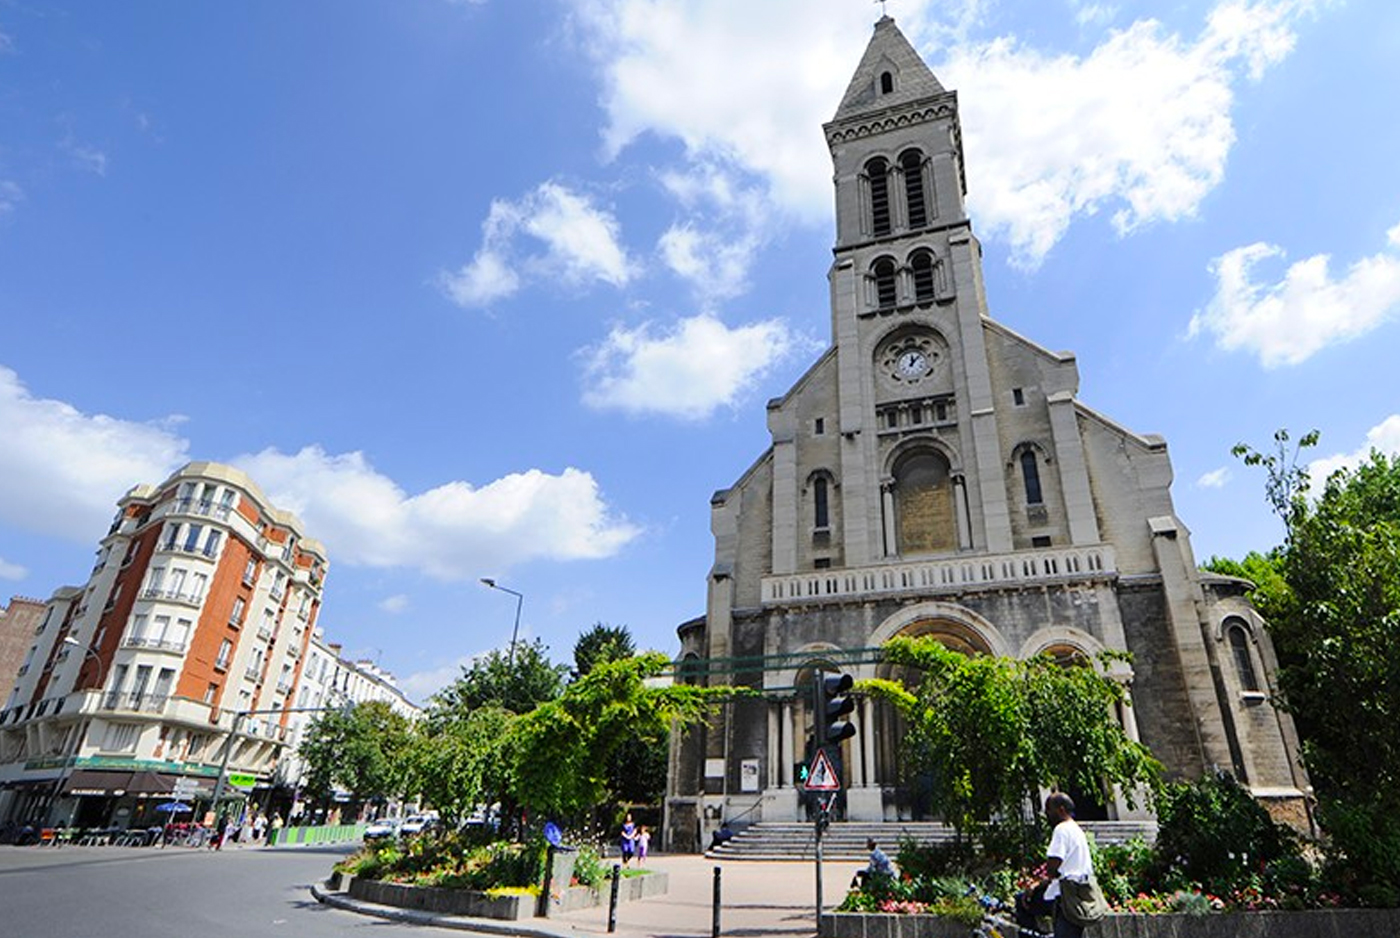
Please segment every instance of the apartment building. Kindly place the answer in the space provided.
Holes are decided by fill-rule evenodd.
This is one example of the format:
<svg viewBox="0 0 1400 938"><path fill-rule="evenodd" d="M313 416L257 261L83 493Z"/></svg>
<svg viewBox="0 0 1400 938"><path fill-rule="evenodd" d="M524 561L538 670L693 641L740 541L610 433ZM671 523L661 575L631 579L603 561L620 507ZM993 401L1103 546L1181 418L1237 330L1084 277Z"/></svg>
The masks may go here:
<svg viewBox="0 0 1400 938"><path fill-rule="evenodd" d="M207 803L224 759L237 786L270 785L289 742L289 714L313 639L328 563L323 545L307 536L298 518L275 507L248 476L233 467L194 461L158 485L138 485L123 497L84 586L58 588L46 603L0 716L0 820L41 820L72 825L135 825L164 820L153 812L183 778L194 780L195 802Z"/></svg>
<svg viewBox="0 0 1400 938"><path fill-rule="evenodd" d="M321 629L317 628L313 632L309 651L297 685L296 705L288 715L288 751L278 764L275 776L276 785L291 794L290 818L301 815L300 792L306 768L298 753L301 743L311 725L324 709L332 709L379 700L410 720L416 720L421 712L398 688L393 675L367 660L351 660L345 656L341 644L327 642Z"/></svg>
<svg viewBox="0 0 1400 938"><path fill-rule="evenodd" d="M34 630L44 615L46 605L43 601L26 597L14 596L7 607L0 607L0 700L8 699L20 667L28 662L23 659L31 647Z"/></svg>

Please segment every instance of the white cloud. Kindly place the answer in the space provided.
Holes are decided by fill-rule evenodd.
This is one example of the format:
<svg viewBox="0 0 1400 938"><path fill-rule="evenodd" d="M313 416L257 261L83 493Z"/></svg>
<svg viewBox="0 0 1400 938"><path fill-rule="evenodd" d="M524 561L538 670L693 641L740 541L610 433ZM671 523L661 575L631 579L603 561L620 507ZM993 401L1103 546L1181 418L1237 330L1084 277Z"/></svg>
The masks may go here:
<svg viewBox="0 0 1400 938"><path fill-rule="evenodd" d="M67 138L60 143L61 148L70 156L75 166L84 171L89 172L101 177L106 177L108 158L104 152L94 147L78 143L71 138Z"/></svg>
<svg viewBox="0 0 1400 938"><path fill-rule="evenodd" d="M1052 55L1028 48L1012 36L971 43L965 37L981 21L983 4L974 0L952 8L911 0L898 10L900 27L922 51L951 49L947 61L932 65L946 87L960 88L971 205L984 234L1010 242L1016 263L1029 268L1039 264L1075 218L1111 209L1113 224L1123 235L1147 223L1187 218L1221 180L1234 138L1232 85L1242 77L1256 78L1291 51L1294 25L1315 0L1225 0L1213 9L1196 40L1184 39L1149 19L1112 33L1086 56ZM603 77L607 149L614 153L647 133L680 140L690 164L712 166L760 179L774 212L818 223L830 217L830 170L819 127L830 118L867 40L872 12L846 0L773 0L758 6L743 0L579 0ZM1081 15L1094 19L1112 12L1100 4L1080 4ZM783 55L772 55L773 36L782 36Z"/></svg>
<svg viewBox="0 0 1400 938"><path fill-rule="evenodd" d="M305 521L309 534L325 542L333 561L369 567L412 567L445 581L479 576L482 568L502 569L526 561L595 559L613 555L640 533L637 527L613 515L591 474L570 467L555 476L536 469L505 476L480 487L456 480L417 494L407 494L391 479L374 469L360 452L330 455L316 445L288 455L271 448L234 461L258 481L276 505L294 511Z"/></svg>
<svg viewBox="0 0 1400 938"><path fill-rule="evenodd" d="M6 561L4 558L0 558L0 580L8 580L17 581L25 579L28 575L28 569L20 565Z"/></svg>
<svg viewBox="0 0 1400 938"><path fill-rule="evenodd" d="M518 292L527 280L562 281L576 285L599 281L622 287L634 276L633 265L621 243L618 223L612 213L596 208L588 198L554 182L545 182L518 201L494 200L483 226L483 243L473 259L455 273L443 272L438 281L451 300L464 307L484 306ZM521 236L528 236L544 248L534 253L520 247Z"/></svg>
<svg viewBox="0 0 1400 938"><path fill-rule="evenodd" d="M1194 315L1188 328L1190 337L1204 331L1214 334L1218 347L1227 350L1242 349L1256 354L1265 368L1299 364L1327 346L1357 338L1373 330L1400 311L1400 249L1400 224L1387 233L1389 249L1355 262L1339 280L1329 273L1330 255L1319 254L1294 263L1277 283L1258 283L1252 277L1256 263L1286 256L1282 248L1261 242L1232 250L1212 262L1211 269L1217 279L1217 291L1205 310Z"/></svg>
<svg viewBox="0 0 1400 938"><path fill-rule="evenodd" d="M1045 55L1008 38L957 49L937 71L947 84L964 89L962 112L972 214L984 233L1010 242L1015 265L1031 269L1040 264L1074 219L1112 209L1112 223L1121 235L1153 222L1174 221L1193 216L1203 198L1222 181L1235 134L1230 112L1234 99L1232 84L1244 74L1254 79L1291 50L1294 37L1290 27L1307 3L1229 0L1215 8L1195 42L1164 31L1159 23L1147 19L1115 32L1085 57Z"/></svg>
<svg viewBox="0 0 1400 938"><path fill-rule="evenodd" d="M762 192L751 186L745 186L735 173L713 164L704 164L685 170L668 170L661 174L661 183L689 212L688 218L671 226L658 240L658 249L666 265L676 274L691 283L695 293L704 304L737 296L747 289L749 272L768 236L771 221L765 211L767 203Z"/></svg>
<svg viewBox="0 0 1400 938"><path fill-rule="evenodd" d="M1376 450L1388 456L1400 455L1400 414L1393 414L1368 431L1365 443L1352 453L1337 454L1316 460L1307 465L1314 492L1320 492L1323 484L1332 473L1343 468L1352 469L1368 460L1372 451Z"/></svg>
<svg viewBox="0 0 1400 938"><path fill-rule="evenodd" d="M1196 485L1201 488L1223 488L1230 480L1232 475L1228 466L1224 466L1203 474L1197 481Z"/></svg>
<svg viewBox="0 0 1400 938"><path fill-rule="evenodd" d="M671 331L658 335L649 322L634 329L616 326L599 346L585 350L587 387L584 402L599 409L618 409L632 413L657 413L688 419L703 419L722 406L737 406L745 392L775 364L790 353L807 351L811 344L795 337L785 324L774 319L732 329L708 313L681 320Z"/></svg>
<svg viewBox="0 0 1400 938"><path fill-rule="evenodd" d="M19 185L9 180L0 180L0 217L14 211L25 195Z"/></svg>
<svg viewBox="0 0 1400 938"><path fill-rule="evenodd" d="M463 656L451 662L409 675L398 682L398 686L410 700L423 704L434 694L450 685L460 677L463 669L471 666L474 656Z"/></svg>
<svg viewBox="0 0 1400 938"><path fill-rule="evenodd" d="M134 484L159 482L187 459L187 441L159 426L128 421L100 414L87 414L62 401L34 398L14 371L0 365L0 473L0 520L32 531L90 543L103 534L115 510L116 501Z"/></svg>
<svg viewBox="0 0 1400 938"><path fill-rule="evenodd" d="M395 594L380 601L377 606L380 610L393 615L397 615L407 610L410 604L410 598L405 594Z"/></svg>
<svg viewBox="0 0 1400 938"><path fill-rule="evenodd" d="M1076 23L1081 26L1104 26L1110 22L1116 17L1118 10L1116 6L1110 4L1092 3L1080 3L1072 2L1071 5L1074 9Z"/></svg>

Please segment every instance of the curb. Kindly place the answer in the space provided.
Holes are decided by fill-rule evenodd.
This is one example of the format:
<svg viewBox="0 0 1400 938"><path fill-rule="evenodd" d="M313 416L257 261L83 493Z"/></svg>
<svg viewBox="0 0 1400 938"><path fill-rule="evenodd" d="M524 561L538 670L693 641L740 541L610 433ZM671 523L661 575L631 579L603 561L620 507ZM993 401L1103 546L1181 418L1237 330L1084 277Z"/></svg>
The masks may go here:
<svg viewBox="0 0 1400 938"><path fill-rule="evenodd" d="M343 894L324 891L313 884L308 888L318 903L359 914L418 925L426 925L472 932L529 938L576 938L578 931L509 923L498 920L448 915L374 904L350 898Z"/></svg>

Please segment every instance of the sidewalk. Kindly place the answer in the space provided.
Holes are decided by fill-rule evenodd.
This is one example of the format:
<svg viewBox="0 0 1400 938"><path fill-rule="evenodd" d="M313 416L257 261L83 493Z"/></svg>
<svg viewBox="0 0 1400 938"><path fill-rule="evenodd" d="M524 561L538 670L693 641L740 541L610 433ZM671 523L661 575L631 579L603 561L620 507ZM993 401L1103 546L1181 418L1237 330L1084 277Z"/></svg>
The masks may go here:
<svg viewBox="0 0 1400 938"><path fill-rule="evenodd" d="M668 895L618 905L616 934L625 938L706 938L711 934L713 869L721 866L721 934L733 936L773 935L809 938L815 934L815 903L814 864L808 861L716 861L694 855L652 856L647 867L669 873ZM510 922L441 915L370 905L345 896L313 890L320 901L352 911L421 924L480 933L520 936L524 938L580 938L587 935L607 935L607 906L573 912L550 918ZM832 861L824 866L824 896L828 911L842 900L853 872L860 865L849 861Z"/></svg>

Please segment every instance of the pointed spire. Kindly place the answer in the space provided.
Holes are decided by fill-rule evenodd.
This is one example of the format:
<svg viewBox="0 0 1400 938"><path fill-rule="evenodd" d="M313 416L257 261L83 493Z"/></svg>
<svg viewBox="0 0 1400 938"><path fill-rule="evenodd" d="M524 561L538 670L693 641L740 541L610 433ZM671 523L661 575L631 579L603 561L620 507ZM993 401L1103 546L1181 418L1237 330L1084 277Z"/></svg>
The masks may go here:
<svg viewBox="0 0 1400 938"><path fill-rule="evenodd" d="M841 120L861 112L885 108L944 93L944 88L890 17L886 15L876 22L873 35L833 119Z"/></svg>

